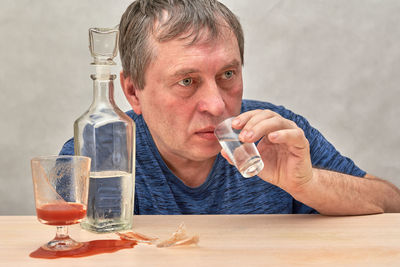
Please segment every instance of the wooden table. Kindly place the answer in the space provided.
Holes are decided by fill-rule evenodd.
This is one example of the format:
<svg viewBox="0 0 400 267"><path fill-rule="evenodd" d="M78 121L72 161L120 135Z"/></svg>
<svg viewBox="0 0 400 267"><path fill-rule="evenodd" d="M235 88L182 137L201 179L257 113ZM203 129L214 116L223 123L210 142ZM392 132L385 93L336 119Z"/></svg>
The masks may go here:
<svg viewBox="0 0 400 267"><path fill-rule="evenodd" d="M134 266L292 266L296 265L333 266L400 266L400 214L381 214L379 215L339 217L333 217L317 215L226 215L134 216L134 230L142 233L167 238L175 231L180 223L185 222L188 233L198 233L200 237L199 246L167 248L158 248L153 245L140 244L131 249L125 249L114 253L97 255L81 258L63 258L50 260L29 258L29 254L45 242L51 239L55 232L55 227L40 224L34 216L0 216L0 266ZM117 238L115 234L96 235L80 229L79 224L70 228L71 236L80 241L87 241L97 239Z"/></svg>

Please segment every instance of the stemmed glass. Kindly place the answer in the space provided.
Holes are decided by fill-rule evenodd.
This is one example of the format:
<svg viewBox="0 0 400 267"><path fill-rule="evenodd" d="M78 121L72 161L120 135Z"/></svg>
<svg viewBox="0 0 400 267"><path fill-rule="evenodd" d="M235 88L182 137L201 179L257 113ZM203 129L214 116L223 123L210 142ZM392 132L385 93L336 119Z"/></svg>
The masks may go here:
<svg viewBox="0 0 400 267"><path fill-rule="evenodd" d="M54 225L57 229L55 238L42 246L43 249L54 251L66 251L79 248L83 244L70 238L68 232L68 225L79 223L86 215L86 211L88 195L88 188L90 168L90 158L82 156L48 156L44 157L36 157L31 160L32 175L33 181L36 210L39 222L49 225Z"/></svg>

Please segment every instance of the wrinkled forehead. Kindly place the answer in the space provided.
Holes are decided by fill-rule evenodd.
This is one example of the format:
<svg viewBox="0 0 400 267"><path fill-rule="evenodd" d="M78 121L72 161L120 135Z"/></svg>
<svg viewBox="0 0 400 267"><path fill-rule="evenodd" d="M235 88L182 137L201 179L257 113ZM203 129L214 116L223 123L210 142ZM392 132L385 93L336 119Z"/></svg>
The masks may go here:
<svg viewBox="0 0 400 267"><path fill-rule="evenodd" d="M188 46L200 43L206 43L234 37L234 34L231 28L225 20L221 16L216 16L214 21L202 22L198 21L180 20L176 18L171 14L164 10L159 17L159 18L154 21L152 30L151 31L152 39L157 42L166 42L175 39L185 41Z"/></svg>

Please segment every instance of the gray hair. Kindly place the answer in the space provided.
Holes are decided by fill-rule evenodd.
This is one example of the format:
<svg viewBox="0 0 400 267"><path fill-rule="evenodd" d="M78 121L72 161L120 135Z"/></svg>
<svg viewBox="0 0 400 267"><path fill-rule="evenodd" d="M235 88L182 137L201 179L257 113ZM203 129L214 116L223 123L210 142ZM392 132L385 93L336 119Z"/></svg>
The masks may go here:
<svg viewBox="0 0 400 267"><path fill-rule="evenodd" d="M155 56L151 46L151 36L161 43L178 37L184 39L191 38L190 45L195 43L200 37L202 29L207 29L209 34L208 38L213 39L219 36L223 24L227 25L232 31L237 39L242 63L243 65L244 44L244 40L242 28L238 19L226 6L216 0L137 0L130 4L122 16L119 26L119 50L125 77L130 76L135 84L139 89L143 89L145 85L145 72L150 62Z"/></svg>

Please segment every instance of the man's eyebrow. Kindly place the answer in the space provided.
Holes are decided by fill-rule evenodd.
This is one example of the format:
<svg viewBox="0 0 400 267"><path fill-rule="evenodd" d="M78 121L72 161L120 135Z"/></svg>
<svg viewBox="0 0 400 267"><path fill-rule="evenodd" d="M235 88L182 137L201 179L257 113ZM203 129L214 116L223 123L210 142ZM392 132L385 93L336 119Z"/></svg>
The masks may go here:
<svg viewBox="0 0 400 267"><path fill-rule="evenodd" d="M242 64L237 60L235 59L229 63L222 68L222 69L237 68Z"/></svg>
<svg viewBox="0 0 400 267"><path fill-rule="evenodd" d="M171 75L174 77L180 77L188 75L193 73L200 72L200 70L195 68L184 68L178 70ZM231 68L238 68L241 64L238 60L234 59L229 63L223 66L221 69L224 70Z"/></svg>
<svg viewBox="0 0 400 267"><path fill-rule="evenodd" d="M177 77L184 76L192 73L199 72L199 70L198 69L190 68L186 68L178 70L172 74L174 75L172 76Z"/></svg>

